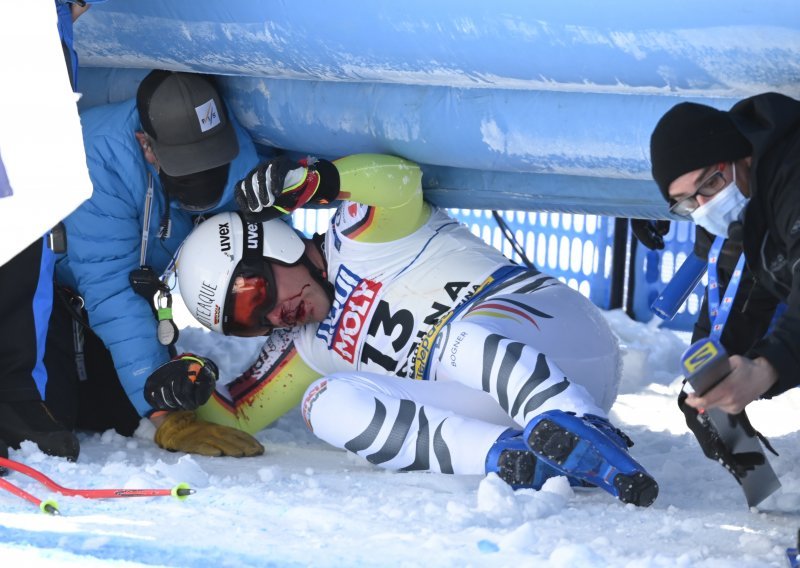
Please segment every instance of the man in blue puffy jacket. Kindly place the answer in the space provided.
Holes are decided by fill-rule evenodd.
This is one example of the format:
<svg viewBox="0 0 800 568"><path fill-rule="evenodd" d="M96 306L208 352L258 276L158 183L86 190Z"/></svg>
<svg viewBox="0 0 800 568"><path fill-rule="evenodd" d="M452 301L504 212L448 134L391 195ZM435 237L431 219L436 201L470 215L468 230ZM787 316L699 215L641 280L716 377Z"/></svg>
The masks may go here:
<svg viewBox="0 0 800 568"><path fill-rule="evenodd" d="M153 297L181 242L190 233L197 215L235 209L233 187L258 161L253 142L227 109L211 78L202 75L156 70L141 82L136 99L90 109L81 115L87 161L94 194L64 221L68 240L67 254L57 261L56 281L70 290L60 304L63 316L47 353L53 354L52 363L74 368L73 381L48 388L47 401L59 417L69 426L100 431L111 428L129 436L138 427L141 416L150 416L158 425L165 417L155 417L143 394L144 383L154 370L171 359L169 338L159 337ZM242 439L241 433L201 422L182 425L186 435L166 448L215 455L250 455L264 450L253 438ZM134 280L149 291L135 290Z"/></svg>

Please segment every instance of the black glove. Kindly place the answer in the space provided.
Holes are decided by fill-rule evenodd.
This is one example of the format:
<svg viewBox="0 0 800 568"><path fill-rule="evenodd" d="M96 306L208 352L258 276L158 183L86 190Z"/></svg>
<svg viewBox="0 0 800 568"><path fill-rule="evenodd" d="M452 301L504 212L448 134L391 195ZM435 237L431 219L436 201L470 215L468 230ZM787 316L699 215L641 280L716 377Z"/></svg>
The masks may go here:
<svg viewBox="0 0 800 568"><path fill-rule="evenodd" d="M664 220L630 219L631 229L638 240L646 247L651 250L659 250L665 247L663 236L667 234L670 228L670 220Z"/></svg>
<svg viewBox="0 0 800 568"><path fill-rule="evenodd" d="M757 466L765 464L765 456L757 452L750 452L733 454L720 437L716 429L706 414L700 413L694 408L685 403L687 394L682 390L678 398L678 406L685 416L686 424L693 433L706 457L723 465L737 480L741 485L741 479ZM731 419L742 423L746 428L753 429L743 411L736 415L731 415Z"/></svg>
<svg viewBox="0 0 800 568"><path fill-rule="evenodd" d="M235 195L237 204L248 221L262 222L289 213L310 202L327 203L335 199L339 192L339 173L331 162L320 160L306 166L297 163L285 156L279 156L261 164L249 172L246 177L237 183Z"/></svg>
<svg viewBox="0 0 800 568"><path fill-rule="evenodd" d="M188 353L184 353L157 368L147 379L144 388L144 395L147 402L157 410L194 410L206 402L214 391L218 372L216 364L211 360Z"/></svg>

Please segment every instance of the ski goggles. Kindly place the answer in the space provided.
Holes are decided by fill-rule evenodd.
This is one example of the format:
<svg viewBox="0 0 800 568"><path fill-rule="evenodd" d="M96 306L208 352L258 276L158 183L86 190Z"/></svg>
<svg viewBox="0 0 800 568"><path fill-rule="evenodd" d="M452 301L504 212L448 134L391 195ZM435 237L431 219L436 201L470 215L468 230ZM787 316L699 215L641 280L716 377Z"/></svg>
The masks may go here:
<svg viewBox="0 0 800 568"><path fill-rule="evenodd" d="M245 337L251 337L267 335L273 331L274 327L269 321L268 316L277 304L277 292L274 275L271 265L262 255L263 226L259 223L254 225L257 235L253 242L256 246L250 247L248 242L243 243L244 249L243 257L234 270L227 290L222 320L222 329L224 334Z"/></svg>

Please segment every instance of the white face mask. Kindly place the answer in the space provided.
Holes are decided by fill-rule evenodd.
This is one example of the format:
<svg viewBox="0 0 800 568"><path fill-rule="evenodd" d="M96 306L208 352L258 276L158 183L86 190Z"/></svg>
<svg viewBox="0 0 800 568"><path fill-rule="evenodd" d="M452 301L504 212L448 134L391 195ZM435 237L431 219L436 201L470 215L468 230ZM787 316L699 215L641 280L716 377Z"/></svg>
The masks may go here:
<svg viewBox="0 0 800 568"><path fill-rule="evenodd" d="M729 225L740 219L749 199L744 196L734 181L733 181L709 201L691 213L692 220L698 225L715 235L727 238Z"/></svg>

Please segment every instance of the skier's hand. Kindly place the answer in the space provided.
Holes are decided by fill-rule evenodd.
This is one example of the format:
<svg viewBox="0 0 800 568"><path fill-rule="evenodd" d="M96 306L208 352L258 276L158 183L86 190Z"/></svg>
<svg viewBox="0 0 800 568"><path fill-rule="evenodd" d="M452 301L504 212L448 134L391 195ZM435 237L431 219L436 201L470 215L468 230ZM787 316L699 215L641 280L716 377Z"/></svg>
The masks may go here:
<svg viewBox="0 0 800 568"><path fill-rule="evenodd" d="M666 220L656 220L638 219L632 218L630 221L632 231L638 240L646 247L651 250L659 250L665 247L663 236L669 232L670 226L670 221Z"/></svg>
<svg viewBox="0 0 800 568"><path fill-rule="evenodd" d="M214 391L218 372L216 364L211 360L188 353L184 353L157 368L148 378L145 383L144 394L146 401L157 410L194 410L206 402Z"/></svg>
<svg viewBox="0 0 800 568"><path fill-rule="evenodd" d="M261 164L249 172L246 177L237 183L235 194L237 204L248 221L261 222L289 213L312 201L320 203L330 202L338 196L339 190L338 172L331 162L317 161L307 166L301 165L284 156L279 156Z"/></svg>
<svg viewBox="0 0 800 568"><path fill-rule="evenodd" d="M155 441L158 446L169 451L178 451L214 457L220 456L247 457L260 455L264 453L264 448L254 437L247 433L233 428L204 421L197 418L195 413L191 411L176 411L168 414L156 431Z"/></svg>

